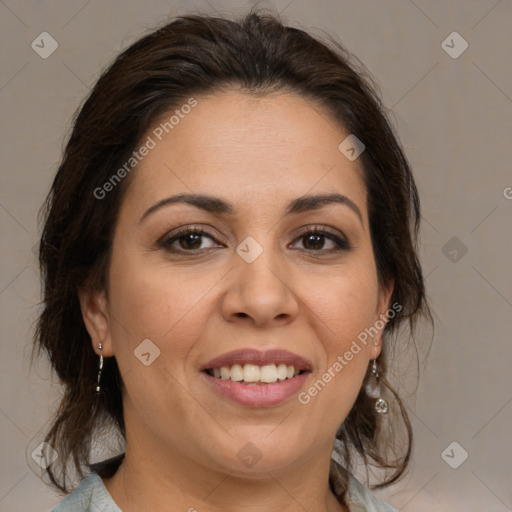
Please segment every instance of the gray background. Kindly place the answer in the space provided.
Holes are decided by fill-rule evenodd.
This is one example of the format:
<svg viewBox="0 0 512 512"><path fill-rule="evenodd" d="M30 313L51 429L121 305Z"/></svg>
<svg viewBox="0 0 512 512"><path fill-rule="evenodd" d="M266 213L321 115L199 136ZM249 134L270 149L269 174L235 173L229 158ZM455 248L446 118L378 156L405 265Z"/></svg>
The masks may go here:
<svg viewBox="0 0 512 512"><path fill-rule="evenodd" d="M258 5L279 11L287 20L322 36L322 30L335 35L347 48L361 59L380 83L384 104L394 111L394 122L416 175L423 207L421 256L436 322L433 344L415 397L406 398L416 435L412 468L404 481L378 494L402 512L472 511L503 512L512 510L512 418L511 353L512 274L509 270L512 253L512 179L511 166L512 90L511 41L512 7L510 0L452 1L431 0L347 1L276 0L275 5L261 1ZM171 15L193 12L244 13L253 2L149 1L0 1L2 75L0 81L2 171L0 201L1 252L0 297L1 306L0 387L0 512L48 510L61 499L40 481L41 469L30 456L40 443L52 411L58 403L59 387L44 359L29 368L32 328L38 311L39 281L34 249L38 236L37 213L55 173L73 113L103 69L119 51ZM45 60L30 45L44 31L48 31L60 46ZM441 44L455 30L470 44L461 55L453 59ZM462 47L452 35L445 43L458 53Z"/></svg>

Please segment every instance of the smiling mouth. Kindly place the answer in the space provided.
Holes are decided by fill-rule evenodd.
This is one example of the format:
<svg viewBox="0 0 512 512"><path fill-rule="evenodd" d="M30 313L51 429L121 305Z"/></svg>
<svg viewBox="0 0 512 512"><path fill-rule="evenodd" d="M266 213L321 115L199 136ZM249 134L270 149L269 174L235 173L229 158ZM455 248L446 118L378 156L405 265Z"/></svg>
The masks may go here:
<svg viewBox="0 0 512 512"><path fill-rule="evenodd" d="M219 368L209 368L204 370L209 376L224 380L229 380L243 384L250 385L259 385L280 383L294 378L304 373L310 373L306 370L297 370L293 365L277 364L270 364L261 366L253 364L248 364L242 365L238 364L234 364L230 366L223 366Z"/></svg>

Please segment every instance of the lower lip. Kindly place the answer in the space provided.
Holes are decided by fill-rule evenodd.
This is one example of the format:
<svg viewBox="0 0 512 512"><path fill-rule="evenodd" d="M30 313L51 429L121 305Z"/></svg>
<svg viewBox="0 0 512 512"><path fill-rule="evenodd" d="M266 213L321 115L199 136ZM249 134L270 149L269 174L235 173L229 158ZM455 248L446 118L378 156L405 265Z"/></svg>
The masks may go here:
<svg viewBox="0 0 512 512"><path fill-rule="evenodd" d="M293 396L297 394L310 374L310 372L305 372L291 379L287 379L283 381L270 384L244 384L227 379L213 377L205 372L201 372L214 388L219 393L237 403L245 406L256 407L265 407L279 405Z"/></svg>

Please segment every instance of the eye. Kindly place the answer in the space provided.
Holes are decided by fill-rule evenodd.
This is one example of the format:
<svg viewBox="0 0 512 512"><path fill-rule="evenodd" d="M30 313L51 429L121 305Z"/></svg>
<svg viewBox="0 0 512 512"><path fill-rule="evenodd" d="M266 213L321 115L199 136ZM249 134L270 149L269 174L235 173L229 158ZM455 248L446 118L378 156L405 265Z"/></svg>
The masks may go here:
<svg viewBox="0 0 512 512"><path fill-rule="evenodd" d="M192 253L196 251L207 250L216 247L225 247L221 244L217 243L214 237L202 228L191 226L187 226L165 235L157 244L169 252L176 253ZM350 246L347 240L332 232L324 228L313 227L301 232L299 236L296 240L303 243L303 247L298 249L315 252L331 253L350 250ZM297 244L296 241L292 246Z"/></svg>
<svg viewBox="0 0 512 512"><path fill-rule="evenodd" d="M333 252L346 251L350 249L348 241L340 236L325 229L314 227L314 228L303 231L296 240L303 241L303 249L316 252L322 251L327 252ZM326 249L326 241L331 247Z"/></svg>
<svg viewBox="0 0 512 512"><path fill-rule="evenodd" d="M159 245L168 251L177 253L182 252L192 252L198 250L214 248L215 244L203 244L207 239L211 242L215 242L214 237L201 228L194 227L188 226L190 227L184 227L164 236L159 243Z"/></svg>

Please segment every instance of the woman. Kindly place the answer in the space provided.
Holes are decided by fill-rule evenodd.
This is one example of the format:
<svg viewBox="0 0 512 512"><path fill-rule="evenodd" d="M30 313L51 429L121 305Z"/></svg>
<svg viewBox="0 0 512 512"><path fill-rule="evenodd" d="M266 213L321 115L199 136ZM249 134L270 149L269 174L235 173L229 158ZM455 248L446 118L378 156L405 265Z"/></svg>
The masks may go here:
<svg viewBox="0 0 512 512"><path fill-rule="evenodd" d="M392 511L356 480L351 471L358 460L386 471L376 488L395 482L405 471L411 451L411 429L404 406L385 378L398 327L407 319L412 328L419 315L430 317L416 247L420 204L410 168L370 82L348 62L348 55L338 44L330 47L302 31L284 26L275 18L252 13L240 21L185 15L141 39L122 53L99 80L78 115L47 202L40 249L45 305L39 320L35 344L46 351L66 391L46 440L60 456L47 470L52 484L69 494L69 476L74 470L83 481L54 511L118 510L261 511ZM126 443L123 454L98 464L90 464L90 449L99 432L113 425Z"/></svg>

